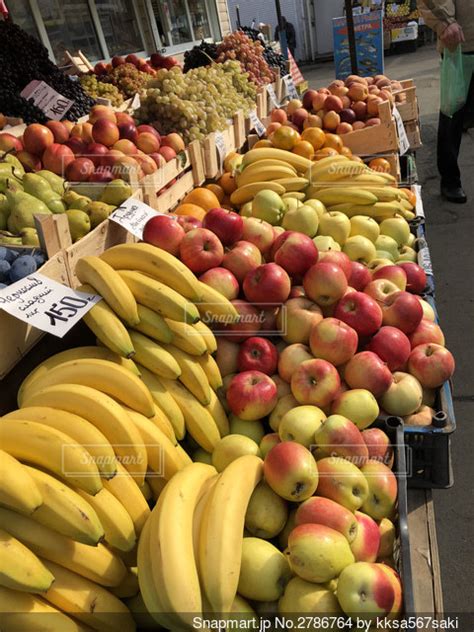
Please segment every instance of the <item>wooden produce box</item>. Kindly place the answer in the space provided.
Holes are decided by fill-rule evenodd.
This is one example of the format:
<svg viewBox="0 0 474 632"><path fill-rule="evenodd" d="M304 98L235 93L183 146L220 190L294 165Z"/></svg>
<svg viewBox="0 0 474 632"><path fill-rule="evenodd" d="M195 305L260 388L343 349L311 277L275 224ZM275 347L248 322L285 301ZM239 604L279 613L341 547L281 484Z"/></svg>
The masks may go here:
<svg viewBox="0 0 474 632"><path fill-rule="evenodd" d="M410 150L414 151L422 146L421 133L420 127L417 121L408 121L404 123L406 132L410 145Z"/></svg>
<svg viewBox="0 0 474 632"><path fill-rule="evenodd" d="M408 79L400 82L403 88L401 90L392 92L396 99L396 106L404 122L409 121L419 121L419 111L418 102L416 94L416 87L413 79ZM400 98L404 99L399 102Z"/></svg>
<svg viewBox="0 0 474 632"><path fill-rule="evenodd" d="M391 153L386 153L368 156L364 156L364 161L367 165L372 159L383 158L387 160L390 164L390 174L396 178L398 184L401 182L401 171L399 155L397 152L389 152ZM343 141L346 135L343 135Z"/></svg>
<svg viewBox="0 0 474 632"><path fill-rule="evenodd" d="M396 124L391 111L391 107L389 101L384 101L379 106L379 115L381 122L379 125L368 127L348 133L343 135L344 144L355 154L363 157L377 154L397 152L399 148L398 138Z"/></svg>
<svg viewBox="0 0 474 632"><path fill-rule="evenodd" d="M202 142L202 159L204 171L204 175L206 179L214 179L223 173L223 161L226 155L231 152L240 150L244 145L246 141L246 120L242 111L238 111L228 125L225 130L209 134Z"/></svg>

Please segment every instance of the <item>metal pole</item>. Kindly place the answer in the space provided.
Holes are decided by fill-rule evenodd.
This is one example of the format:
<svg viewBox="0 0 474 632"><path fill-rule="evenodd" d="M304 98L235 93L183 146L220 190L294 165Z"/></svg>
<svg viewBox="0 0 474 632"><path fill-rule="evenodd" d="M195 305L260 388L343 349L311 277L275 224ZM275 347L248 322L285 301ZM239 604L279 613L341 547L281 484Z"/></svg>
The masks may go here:
<svg viewBox="0 0 474 632"><path fill-rule="evenodd" d="M240 11L240 6L238 5L237 4L235 8L236 10L237 24L237 28L241 29Z"/></svg>
<svg viewBox="0 0 474 632"><path fill-rule="evenodd" d="M346 22L347 26L349 46L351 61L352 74L358 74L358 70L357 55L355 37L354 23L352 7L352 0L345 0Z"/></svg>
<svg viewBox="0 0 474 632"><path fill-rule="evenodd" d="M279 37L281 52L285 59L288 59L288 50L287 43L286 30L283 24L282 14L281 11L280 0L275 0L275 4L277 16L277 20L279 28Z"/></svg>

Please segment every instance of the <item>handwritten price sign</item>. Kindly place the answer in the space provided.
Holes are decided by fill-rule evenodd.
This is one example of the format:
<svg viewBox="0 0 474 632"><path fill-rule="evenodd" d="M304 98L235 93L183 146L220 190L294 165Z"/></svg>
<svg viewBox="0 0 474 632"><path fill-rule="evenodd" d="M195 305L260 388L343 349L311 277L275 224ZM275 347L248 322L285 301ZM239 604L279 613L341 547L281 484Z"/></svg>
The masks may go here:
<svg viewBox="0 0 474 632"><path fill-rule="evenodd" d="M157 211L148 205L133 198L129 198L114 211L109 217L109 219L120 225L133 235L139 239L143 239L143 231L148 220L155 216L164 214Z"/></svg>
<svg viewBox="0 0 474 632"><path fill-rule="evenodd" d="M76 291L38 273L34 273L0 291L0 309L36 328L61 338L102 298L97 295Z"/></svg>
<svg viewBox="0 0 474 632"><path fill-rule="evenodd" d="M264 135L266 131L265 127L262 122L257 115L256 111L252 110L249 114L251 125L253 130L254 128L256 132L259 137L260 137Z"/></svg>
<svg viewBox="0 0 474 632"><path fill-rule="evenodd" d="M47 117L54 120L61 120L74 103L74 101L67 98L57 92L43 81L34 80L27 85L20 94L24 98L28 100L32 100L35 105L42 110Z"/></svg>

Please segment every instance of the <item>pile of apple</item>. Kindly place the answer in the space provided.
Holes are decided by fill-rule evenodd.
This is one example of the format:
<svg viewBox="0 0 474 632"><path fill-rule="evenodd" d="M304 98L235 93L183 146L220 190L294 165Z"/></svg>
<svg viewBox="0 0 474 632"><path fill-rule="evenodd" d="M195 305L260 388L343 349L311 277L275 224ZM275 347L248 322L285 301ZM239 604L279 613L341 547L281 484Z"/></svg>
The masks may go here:
<svg viewBox="0 0 474 632"><path fill-rule="evenodd" d="M32 124L27 127L22 137L18 138L6 132L0 134L0 151L13 151L27 171L38 171L44 168L64 177L71 182L108 182L116 178L122 178L133 169L139 180L145 175L153 173L184 150L184 142L179 134L172 133L162 137L151 125L136 125L134 120L128 113L116 112L108 106L97 105L92 108L87 122L75 124L69 121L49 121L46 125Z"/></svg>
<svg viewBox="0 0 474 632"><path fill-rule="evenodd" d="M177 59L171 56L163 56L161 53L157 52L151 55L149 59L139 57L135 54L130 54L125 57L121 56L113 56L110 63L102 62L98 62L94 67L93 73L99 76L103 76L109 73L112 69L125 64L131 64L140 71L151 75L155 75L155 71L162 68L168 69L180 65Z"/></svg>

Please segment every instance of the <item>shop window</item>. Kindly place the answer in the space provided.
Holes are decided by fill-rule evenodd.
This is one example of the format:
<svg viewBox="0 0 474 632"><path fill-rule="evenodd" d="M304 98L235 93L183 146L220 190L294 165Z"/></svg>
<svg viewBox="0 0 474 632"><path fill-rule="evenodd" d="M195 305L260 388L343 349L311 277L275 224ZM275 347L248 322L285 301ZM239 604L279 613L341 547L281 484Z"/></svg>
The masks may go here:
<svg viewBox="0 0 474 632"><path fill-rule="evenodd" d="M190 0L188 1L194 34L194 40L202 40L211 37L211 30L208 17L205 0Z"/></svg>
<svg viewBox="0 0 474 632"><path fill-rule="evenodd" d="M162 45L166 47L178 46L211 37L212 35L210 24L209 17L205 0L152 0L152 6L156 21L158 31Z"/></svg>
<svg viewBox="0 0 474 632"><path fill-rule="evenodd" d="M95 0L95 4L100 21L101 26L110 56L119 55L124 55L144 50L144 46L138 25L134 9L132 5L132 0Z"/></svg>
<svg viewBox="0 0 474 632"><path fill-rule="evenodd" d="M30 5L28 0L15 0L9 8L10 13L13 21L17 24L30 35L38 39L39 39L38 31L31 10Z"/></svg>

